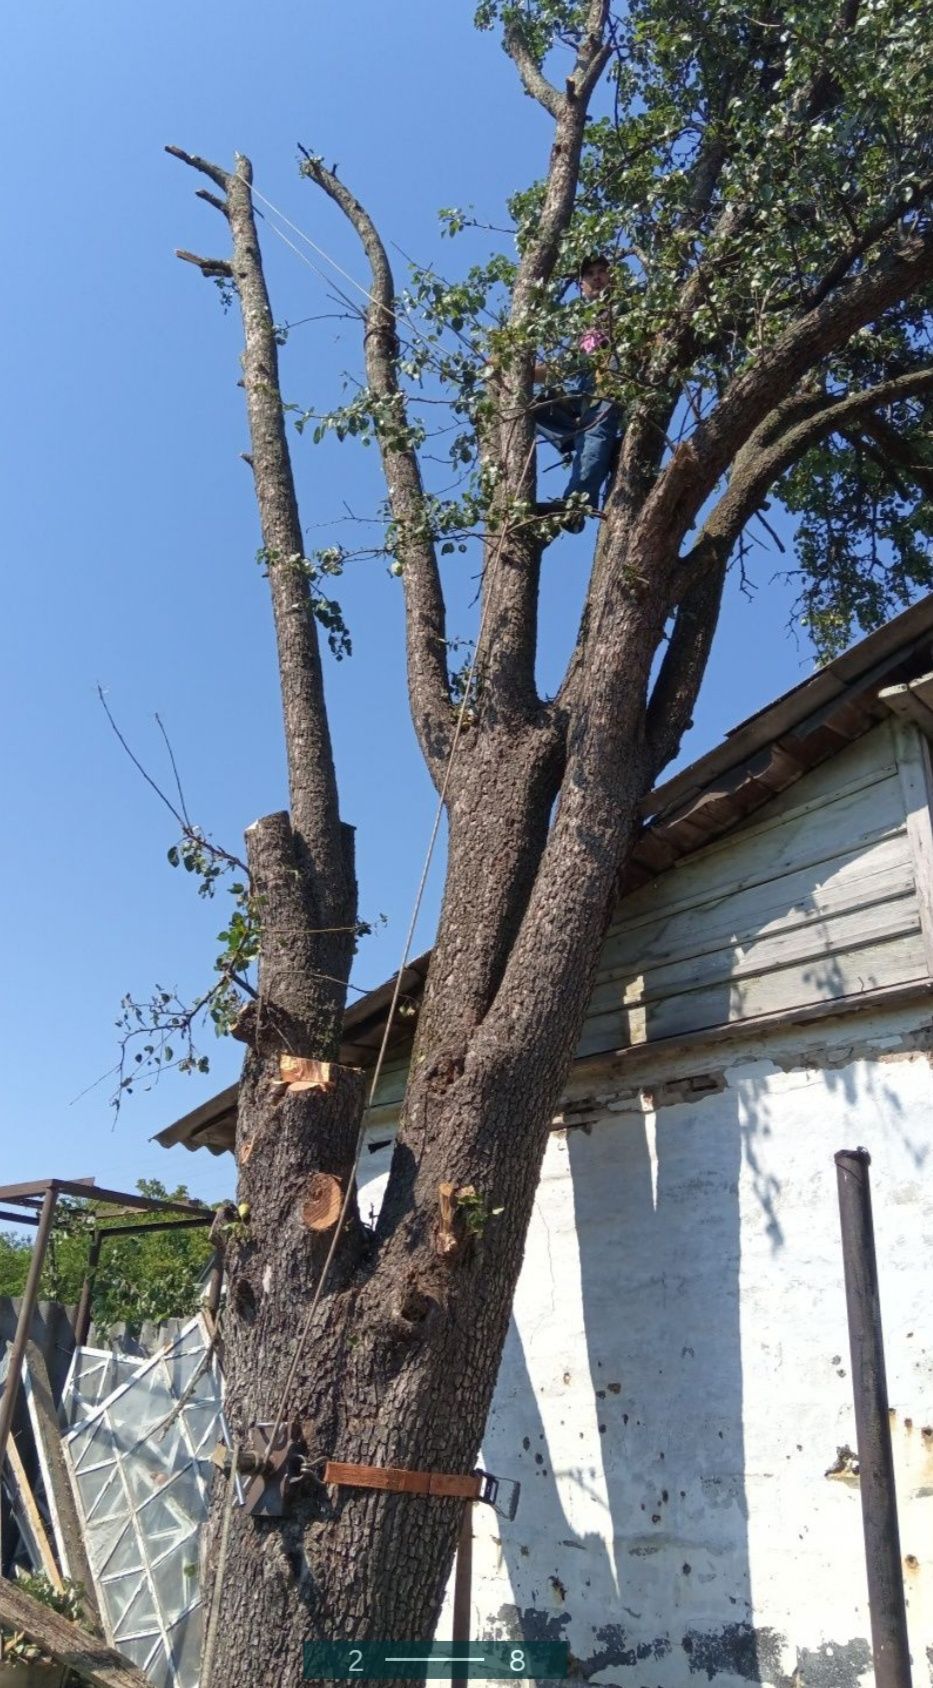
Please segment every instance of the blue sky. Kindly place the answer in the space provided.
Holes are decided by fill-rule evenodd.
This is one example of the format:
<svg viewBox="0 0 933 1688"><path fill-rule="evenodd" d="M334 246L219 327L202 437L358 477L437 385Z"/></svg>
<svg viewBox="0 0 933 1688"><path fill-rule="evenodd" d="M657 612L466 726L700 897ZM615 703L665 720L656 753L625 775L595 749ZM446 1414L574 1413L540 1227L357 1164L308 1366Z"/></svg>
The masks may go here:
<svg viewBox="0 0 933 1688"><path fill-rule="evenodd" d="M200 182L161 150L167 141L230 164L237 149L254 159L256 185L355 277L362 262L336 211L296 174L296 141L322 152L370 207L389 243L450 270L479 251L439 239L438 207L469 204L497 223L506 194L541 171L549 149L546 116L522 95L495 38L472 31L470 0L401 0L391 9L369 1L155 4L20 2L7 8L0 105L7 255L2 274L4 613L2 618L4 1038L0 1180L88 1175L120 1189L153 1175L214 1200L230 1189L232 1163L157 1147L150 1136L236 1077L238 1046L211 1042L208 1078L167 1077L112 1118L106 1082L87 1090L117 1059L115 1020L123 992L145 996L155 981L192 993L206 980L223 909L199 904L189 881L165 863L174 828L114 742L95 694L98 682L139 755L163 779L167 771L153 716L160 712L178 755L191 814L233 850L256 815L284 805L285 786L272 641L245 450L237 317L173 250L224 251L223 221L192 195ZM355 656L326 673L346 819L356 824L363 914L389 920L359 954L357 982L375 986L397 965L434 808L407 718L403 685L400 589L379 562L361 562L340 585ZM785 633L791 593L772 579L782 562L773 550L758 553L751 603L732 585L687 760L811 669L809 646ZM293 444L309 546L330 542L345 509L371 514L379 493L373 453L335 443L314 451L307 437ZM360 370L358 328L330 319L295 328L282 358L286 397L316 410L341 402L341 372ZM587 561L584 542L563 538L548 551L544 580L542 674L556 676L574 626ZM336 311L318 274L268 231L267 275L280 322ZM461 560L449 576L465 633L472 582ZM414 948L430 944L440 885L435 871Z"/></svg>

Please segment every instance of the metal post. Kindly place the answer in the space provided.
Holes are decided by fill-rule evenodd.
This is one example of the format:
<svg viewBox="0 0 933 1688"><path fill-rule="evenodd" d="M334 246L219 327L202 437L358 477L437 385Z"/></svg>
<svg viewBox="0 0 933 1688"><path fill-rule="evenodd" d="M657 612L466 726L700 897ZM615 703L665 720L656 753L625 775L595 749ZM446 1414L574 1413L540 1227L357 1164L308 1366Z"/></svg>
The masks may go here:
<svg viewBox="0 0 933 1688"><path fill-rule="evenodd" d="M53 1181L44 1194L36 1237L20 1308L16 1331L10 1350L6 1382L0 1402L0 1472L3 1467L20 1384L26 1347L28 1341L58 1195L58 1187Z"/></svg>
<svg viewBox="0 0 933 1688"><path fill-rule="evenodd" d="M870 1155L864 1148L835 1154L837 1173L868 1588L876 1688L911 1688L909 1647L899 1534L869 1173Z"/></svg>
<svg viewBox="0 0 933 1688"><path fill-rule="evenodd" d="M86 1343L90 1325L91 1301L102 1247L103 1235L99 1227L93 1233L89 1251L86 1272L82 1287L75 1323L75 1343L78 1348Z"/></svg>
<svg viewBox="0 0 933 1688"><path fill-rule="evenodd" d="M464 1507L457 1551L453 1603L453 1641L463 1643L469 1643L472 1616L471 1597L473 1523L473 1503L468 1501ZM469 1688L469 1671L462 1676L454 1675L452 1679L452 1688Z"/></svg>

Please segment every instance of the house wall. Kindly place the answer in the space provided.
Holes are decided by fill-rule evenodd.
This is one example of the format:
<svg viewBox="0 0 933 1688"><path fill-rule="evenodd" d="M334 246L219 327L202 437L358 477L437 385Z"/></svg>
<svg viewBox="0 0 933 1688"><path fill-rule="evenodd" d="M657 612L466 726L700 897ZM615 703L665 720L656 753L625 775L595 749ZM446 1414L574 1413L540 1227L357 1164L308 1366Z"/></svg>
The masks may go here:
<svg viewBox="0 0 933 1688"><path fill-rule="evenodd" d="M583 1677L628 1688L684 1688L695 1681L845 1688L872 1679L859 1492L847 1455L855 1441L833 1152L862 1143L870 1149L904 1560L916 1684L933 1677L933 1333L929 1312L933 1231L933 1029L928 992L930 827L925 746L913 727L883 726L781 795L749 824L625 900L609 934L577 1065L549 1144L482 1459L491 1471L522 1480L521 1507L513 1524L475 1508L473 1635L567 1640ZM405 1076L401 1062L385 1076L373 1142L383 1144ZM377 1204L391 1148L364 1156L363 1212ZM437 1634L451 1634L449 1606Z"/></svg>
<svg viewBox="0 0 933 1688"><path fill-rule="evenodd" d="M845 1688L872 1678L858 1486L850 1472L828 1475L855 1437L833 1153L862 1142L870 1148L894 1443L916 1684L933 1677L933 1332L929 1315L933 1229L933 1083L930 1014L921 1009L875 1016L848 1045L845 1022L716 1050L716 1067L702 1074L683 1057L652 1096L607 1078L567 1110L583 1123L556 1128L547 1153L482 1459L486 1468L523 1483L518 1515L512 1524L476 1507L472 1631L476 1637L566 1640L588 1679L633 1688L681 1688L703 1681ZM388 1157L383 1150L370 1167L373 1200ZM437 1634L452 1633L449 1605Z"/></svg>
<svg viewBox="0 0 933 1688"><path fill-rule="evenodd" d="M914 729L884 723L760 810L753 821L668 870L663 876L624 900L609 931L579 1051L583 1055L749 1019L921 978L928 973L909 820L922 787L921 742Z"/></svg>

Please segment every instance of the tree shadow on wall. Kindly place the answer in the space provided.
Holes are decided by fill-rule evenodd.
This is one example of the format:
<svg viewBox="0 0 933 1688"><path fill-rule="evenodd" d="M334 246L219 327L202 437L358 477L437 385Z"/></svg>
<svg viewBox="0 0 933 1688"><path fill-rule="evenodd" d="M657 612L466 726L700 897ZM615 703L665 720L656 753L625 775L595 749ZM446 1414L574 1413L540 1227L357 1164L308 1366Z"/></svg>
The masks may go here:
<svg viewBox="0 0 933 1688"><path fill-rule="evenodd" d="M758 1677L747 1557L738 1282L741 1131L701 1104L663 1107L653 1116L631 1112L591 1129L572 1129L554 1143L538 1200L539 1244L527 1291L521 1288L499 1378L496 1410L483 1451L492 1468L522 1476L519 1517L499 1533L515 1602L485 1616L526 1639L566 1639L583 1675L643 1683L687 1681L702 1657L730 1676ZM776 1190L771 1189L772 1223L776 1226Z"/></svg>

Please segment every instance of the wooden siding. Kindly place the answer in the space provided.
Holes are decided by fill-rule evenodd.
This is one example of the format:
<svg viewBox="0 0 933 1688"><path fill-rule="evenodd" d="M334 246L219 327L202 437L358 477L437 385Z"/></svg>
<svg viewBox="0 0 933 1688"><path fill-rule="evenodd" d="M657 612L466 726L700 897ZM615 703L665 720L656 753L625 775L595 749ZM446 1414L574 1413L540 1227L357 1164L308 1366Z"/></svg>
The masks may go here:
<svg viewBox="0 0 933 1688"><path fill-rule="evenodd" d="M754 820L626 898L609 930L578 1054L587 1055L702 1030L929 977L917 885L917 829L928 826L928 812L904 775L917 759L916 736L885 723L775 799Z"/></svg>

